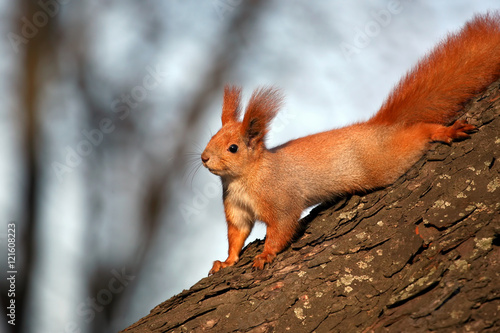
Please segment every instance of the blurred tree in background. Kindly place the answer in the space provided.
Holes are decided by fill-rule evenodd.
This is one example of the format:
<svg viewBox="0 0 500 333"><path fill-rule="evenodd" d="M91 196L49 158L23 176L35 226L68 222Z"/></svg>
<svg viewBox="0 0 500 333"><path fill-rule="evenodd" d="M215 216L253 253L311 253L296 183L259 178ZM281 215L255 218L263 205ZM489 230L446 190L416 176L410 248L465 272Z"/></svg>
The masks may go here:
<svg viewBox="0 0 500 333"><path fill-rule="evenodd" d="M216 43L216 49L205 56L206 60L197 76L170 91L165 79L175 74L159 56L169 48L169 22L165 21L165 13L176 8L176 4L132 1L39 1L24 0L6 6L11 14L7 38L16 58L14 71L19 113L12 110L8 117L20 117L16 124L22 144L19 154L21 188L19 206L11 209L23 212L22 219L16 220L18 273L16 277L16 326L3 325L13 332L64 330L70 332L109 332L125 325L121 320L133 293L131 281L142 274L144 260L169 207L168 202L173 190L172 181L182 175L188 143L197 135L200 120L230 74L237 59L239 46L250 34L260 8L260 0L240 6L214 5L213 12L220 16L221 28ZM9 299L2 294L2 307L7 308ZM225 21L226 14L233 11L231 17ZM194 3L183 10L195 9ZM50 307L60 308L49 312Z"/></svg>

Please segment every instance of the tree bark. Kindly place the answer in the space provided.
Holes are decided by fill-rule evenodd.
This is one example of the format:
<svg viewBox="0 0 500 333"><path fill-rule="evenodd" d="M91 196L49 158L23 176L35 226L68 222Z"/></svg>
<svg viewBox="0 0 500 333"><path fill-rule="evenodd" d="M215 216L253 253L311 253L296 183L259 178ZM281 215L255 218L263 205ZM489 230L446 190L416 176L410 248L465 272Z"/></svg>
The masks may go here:
<svg viewBox="0 0 500 333"><path fill-rule="evenodd" d="M340 199L316 208L303 222L305 230L292 245L261 271L252 271L251 264L254 256L262 251L263 241L255 241L245 248L239 263L199 282L195 285L154 308L151 312L123 332L427 332L449 332L458 330L490 332L500 332L500 163L498 159L500 148L500 80L466 106L464 117L480 129L469 139L449 146L437 144L414 166L394 184L382 190Z"/></svg>

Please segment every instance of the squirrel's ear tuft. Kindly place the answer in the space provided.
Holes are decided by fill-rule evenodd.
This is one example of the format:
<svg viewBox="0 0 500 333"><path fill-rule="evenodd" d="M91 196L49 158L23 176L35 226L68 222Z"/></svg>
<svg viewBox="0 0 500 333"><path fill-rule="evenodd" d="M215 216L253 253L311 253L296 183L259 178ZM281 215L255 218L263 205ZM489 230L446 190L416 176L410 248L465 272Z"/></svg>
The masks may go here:
<svg viewBox="0 0 500 333"><path fill-rule="evenodd" d="M249 101L242 123L242 135L246 140L248 146L255 146L263 144L265 135L268 131L270 122L271 122L278 112L282 104L283 98L281 92L277 88L269 87L264 87L254 91Z"/></svg>
<svg viewBox="0 0 500 333"><path fill-rule="evenodd" d="M241 91L241 87L235 86L226 85L224 88L224 92L222 112L222 125L223 125L229 122L237 122L239 118L240 114Z"/></svg>

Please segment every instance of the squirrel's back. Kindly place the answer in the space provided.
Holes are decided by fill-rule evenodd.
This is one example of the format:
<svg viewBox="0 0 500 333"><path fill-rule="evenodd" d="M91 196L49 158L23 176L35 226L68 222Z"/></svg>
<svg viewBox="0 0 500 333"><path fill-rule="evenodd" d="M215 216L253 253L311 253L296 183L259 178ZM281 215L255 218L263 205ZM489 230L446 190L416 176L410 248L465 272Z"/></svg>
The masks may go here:
<svg viewBox="0 0 500 333"><path fill-rule="evenodd" d="M472 97L500 77L500 11L482 15L477 15L458 32L450 35L416 65L413 70L409 71L395 87L377 114L370 119L368 123L379 124L392 124L397 123L408 125L420 122L446 124L456 118L456 112Z"/></svg>

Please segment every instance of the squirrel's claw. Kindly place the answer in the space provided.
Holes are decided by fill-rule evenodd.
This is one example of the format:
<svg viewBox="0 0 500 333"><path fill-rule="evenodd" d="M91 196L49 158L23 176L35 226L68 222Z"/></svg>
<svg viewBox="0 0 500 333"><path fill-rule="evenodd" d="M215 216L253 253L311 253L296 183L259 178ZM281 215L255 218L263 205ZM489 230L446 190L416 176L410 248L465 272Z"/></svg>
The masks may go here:
<svg viewBox="0 0 500 333"><path fill-rule="evenodd" d="M276 254L264 252L264 253L261 254L256 256L254 260L253 267L254 268L261 270L263 269L265 264L268 263L272 262L273 260L276 256Z"/></svg>
<svg viewBox="0 0 500 333"><path fill-rule="evenodd" d="M221 261L217 260L215 261L214 261L212 269L209 271L208 276L210 276L214 274L220 270L222 267L223 269L223 263Z"/></svg>
<svg viewBox="0 0 500 333"><path fill-rule="evenodd" d="M218 260L214 261L212 269L209 271L208 276L210 276L214 274L220 270L227 267L233 266L236 262L237 261L231 261L229 259L223 262L222 262Z"/></svg>

